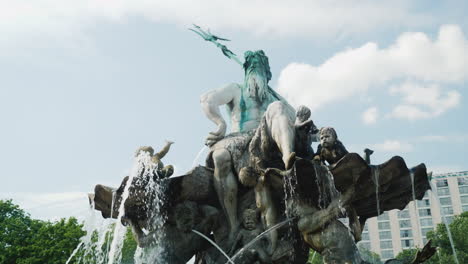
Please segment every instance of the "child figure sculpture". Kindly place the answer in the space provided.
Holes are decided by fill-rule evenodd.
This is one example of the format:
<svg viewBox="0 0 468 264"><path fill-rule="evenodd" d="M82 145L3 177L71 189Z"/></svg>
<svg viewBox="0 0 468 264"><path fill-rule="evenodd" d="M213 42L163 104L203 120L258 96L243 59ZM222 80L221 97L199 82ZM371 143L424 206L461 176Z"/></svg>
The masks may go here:
<svg viewBox="0 0 468 264"><path fill-rule="evenodd" d="M246 209L243 213L243 227L239 232L233 245L230 251L231 254L235 252L236 249L241 248L246 245L252 240L262 233L261 229L257 227L258 222L257 219L257 212L252 209ZM259 244L263 241L258 241L253 245L242 252L238 258L242 260L238 263L256 263L257 261L261 263L271 263L271 259L269 255L264 251L264 247ZM240 247L237 246L240 244Z"/></svg>
<svg viewBox="0 0 468 264"><path fill-rule="evenodd" d="M136 152L136 155L140 155L138 154L143 151L149 153L151 157L152 162L157 165L156 176L159 179L167 178L171 176L173 174L174 170L173 166L171 165L164 166L164 164L161 160L169 151L171 145L175 142L170 141L166 141L166 143L164 147L160 151L155 154L154 153L154 149L150 146L143 146L139 148Z"/></svg>

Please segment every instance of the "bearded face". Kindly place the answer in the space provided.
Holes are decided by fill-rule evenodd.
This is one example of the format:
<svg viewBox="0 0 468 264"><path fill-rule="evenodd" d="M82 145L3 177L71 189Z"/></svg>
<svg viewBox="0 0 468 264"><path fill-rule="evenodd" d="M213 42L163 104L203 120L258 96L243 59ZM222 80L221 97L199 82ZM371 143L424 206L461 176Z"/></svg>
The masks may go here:
<svg viewBox="0 0 468 264"><path fill-rule="evenodd" d="M254 64L247 70L245 80L245 84L248 96L255 99L260 102L264 101L267 97L268 88L268 84L267 75L265 70L262 66Z"/></svg>

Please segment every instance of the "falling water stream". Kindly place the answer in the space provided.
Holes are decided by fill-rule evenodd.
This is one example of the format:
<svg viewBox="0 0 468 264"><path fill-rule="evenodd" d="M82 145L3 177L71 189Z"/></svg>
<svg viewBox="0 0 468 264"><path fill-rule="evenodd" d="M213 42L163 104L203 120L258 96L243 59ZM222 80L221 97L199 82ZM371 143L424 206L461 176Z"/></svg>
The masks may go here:
<svg viewBox="0 0 468 264"><path fill-rule="evenodd" d="M94 203L90 208L89 216L84 222L84 228L87 234L80 239L80 243L70 256L66 263L67 264L74 258L77 258L76 263L120 264L122 257L122 250L127 227L123 226L121 222L123 216L125 216L125 203L129 195L129 191L131 184L136 177L147 176L149 182L145 187L145 192L156 194L155 204L151 205L154 210L151 210L149 216L151 227L155 229L162 227L164 220L164 216L158 213L161 206L161 197L162 189L161 185L153 180L152 173L157 170L157 164L151 161L151 157L149 153L141 151L135 159L123 192L120 198L117 220L111 218L103 219L98 212L94 210ZM151 259L158 259L154 255L160 253L160 250L137 250L138 254L134 254L136 263L142 263L151 257ZM110 211L112 216L117 197L115 191L113 191ZM142 230L146 234L148 230ZM77 252L81 252L79 258ZM156 242L159 239L155 238Z"/></svg>
<svg viewBox="0 0 468 264"><path fill-rule="evenodd" d="M192 163L192 168L198 165L199 163L199 162L201 155L209 148L206 146L202 147L201 149L196 156Z"/></svg>
<svg viewBox="0 0 468 264"><path fill-rule="evenodd" d="M206 240L216 248L227 258L230 263L234 264L234 263L230 257L229 257L227 253L222 250L216 243L209 238L203 234L195 230L193 230L191 231L198 235L202 237Z"/></svg>
<svg viewBox="0 0 468 264"><path fill-rule="evenodd" d="M110 212L110 217L112 218L114 211L115 198L116 196L115 190L113 190L112 193L112 198ZM108 236L107 243L106 255L104 256L108 256L109 252L110 244L110 236Z"/></svg>
<svg viewBox="0 0 468 264"><path fill-rule="evenodd" d="M113 237L112 241L108 255L108 264L120 263L122 257L121 252L123 245L124 237L127 230L126 227L121 224L122 217L125 216L125 203L128 198L129 194L129 190L134 178L142 174L143 170L154 170L155 168L151 160L151 155L147 152L141 152L136 158L123 192L118 212L117 222L115 225Z"/></svg>
<svg viewBox="0 0 468 264"><path fill-rule="evenodd" d="M243 251L251 246L260 239L267 234L272 231L279 228L295 219L296 218L289 218L273 226L261 233L256 237L250 241L250 242L245 245L236 253L231 257L231 260L233 260ZM227 264L229 261L225 263Z"/></svg>
<svg viewBox="0 0 468 264"><path fill-rule="evenodd" d="M417 233L422 240L420 225L420 221L419 212L417 208L417 202L415 193L414 176L414 172L410 170L410 176L412 188L412 192L413 204L414 209L416 218L416 227ZM421 243L422 245L422 241L420 241Z"/></svg>
<svg viewBox="0 0 468 264"><path fill-rule="evenodd" d="M377 167L379 166L371 166L371 170L374 177L375 185L376 200L377 210L377 216L380 215L381 210L380 209L379 192L379 185L380 169Z"/></svg>
<svg viewBox="0 0 468 264"><path fill-rule="evenodd" d="M310 262L313 263L314 260L317 252L315 250L314 253Z"/></svg>
<svg viewBox="0 0 468 264"><path fill-rule="evenodd" d="M66 264L68 264L72 259L84 243L82 240L74 250L66 262Z"/></svg>
<svg viewBox="0 0 468 264"><path fill-rule="evenodd" d="M434 200L436 201L438 206L440 209L440 213L442 217L442 220L446 228L448 236L451 246L453 252L453 256L455 260L456 263L459 264L459 263L453 240L452 234L450 230L449 225L447 222L446 218L441 206L439 198L437 189L436 188L430 180L429 182L431 187Z"/></svg>

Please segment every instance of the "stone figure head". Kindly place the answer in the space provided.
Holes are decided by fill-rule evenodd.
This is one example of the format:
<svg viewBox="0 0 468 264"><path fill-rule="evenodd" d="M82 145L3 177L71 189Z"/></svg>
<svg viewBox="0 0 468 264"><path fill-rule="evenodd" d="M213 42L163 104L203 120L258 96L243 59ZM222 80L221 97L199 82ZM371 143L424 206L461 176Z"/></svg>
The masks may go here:
<svg viewBox="0 0 468 264"><path fill-rule="evenodd" d="M154 149L150 146L143 146L138 149L137 150L135 153L135 157L139 156L142 152L148 152L150 156L153 156L154 153Z"/></svg>
<svg viewBox="0 0 468 264"><path fill-rule="evenodd" d="M175 207L175 211L174 213L176 225L178 229L184 232L189 232L194 228L197 215L197 206L194 202L186 201L183 203L179 204Z"/></svg>
<svg viewBox="0 0 468 264"><path fill-rule="evenodd" d="M327 148L328 147L332 147L336 142L338 140L336 132L334 128L330 127L324 127L320 129L320 143L323 147Z"/></svg>
<svg viewBox="0 0 468 264"><path fill-rule="evenodd" d="M248 167L242 167L239 173L239 179L241 183L245 186L250 187L254 187L256 184L258 179L258 175L253 168L248 166Z"/></svg>
<svg viewBox="0 0 468 264"><path fill-rule="evenodd" d="M245 209L243 213L243 226L248 230L252 230L256 229L257 223L257 213L255 210L251 209Z"/></svg>
<svg viewBox="0 0 468 264"><path fill-rule="evenodd" d="M302 105L298 107L296 113L296 123L303 123L309 119L311 115L311 112L309 108L303 105Z"/></svg>
<svg viewBox="0 0 468 264"><path fill-rule="evenodd" d="M250 97L255 98L260 101L262 101L267 98L268 83L272 76L270 69L268 58L262 50L256 51L248 51L244 53L245 61L243 65L245 72L245 86L247 94Z"/></svg>

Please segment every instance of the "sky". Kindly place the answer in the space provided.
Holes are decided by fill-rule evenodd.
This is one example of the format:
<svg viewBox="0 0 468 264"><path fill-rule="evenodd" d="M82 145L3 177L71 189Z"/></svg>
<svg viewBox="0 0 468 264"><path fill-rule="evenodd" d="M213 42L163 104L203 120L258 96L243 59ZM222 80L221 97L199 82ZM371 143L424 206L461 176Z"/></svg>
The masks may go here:
<svg viewBox="0 0 468 264"><path fill-rule="evenodd" d="M243 83L243 70L239 65L223 56L216 47L187 29L193 24L210 29L212 33L232 40L225 45L241 57L245 51L263 49L269 58L273 78L269 83L294 106L307 105L312 111L312 118L318 127L333 126L349 151L360 153L367 147L375 150L371 161L376 164L384 162L395 155L403 156L410 168L424 162L430 171L441 172L468 170L468 124L466 116L468 112L468 23L465 12L468 8L467 1L394 0L388 1L292 0L187 1L58 0L13 1L0 0L0 198L11 198L35 217L45 219L82 215L87 206L86 193L92 192L96 184L118 186L131 169L134 152L140 145L161 148L167 139L176 142L163 161L176 167L175 175L182 175L195 164L203 164L206 153L204 138L216 127L203 115L198 99L203 92L234 82Z"/></svg>

